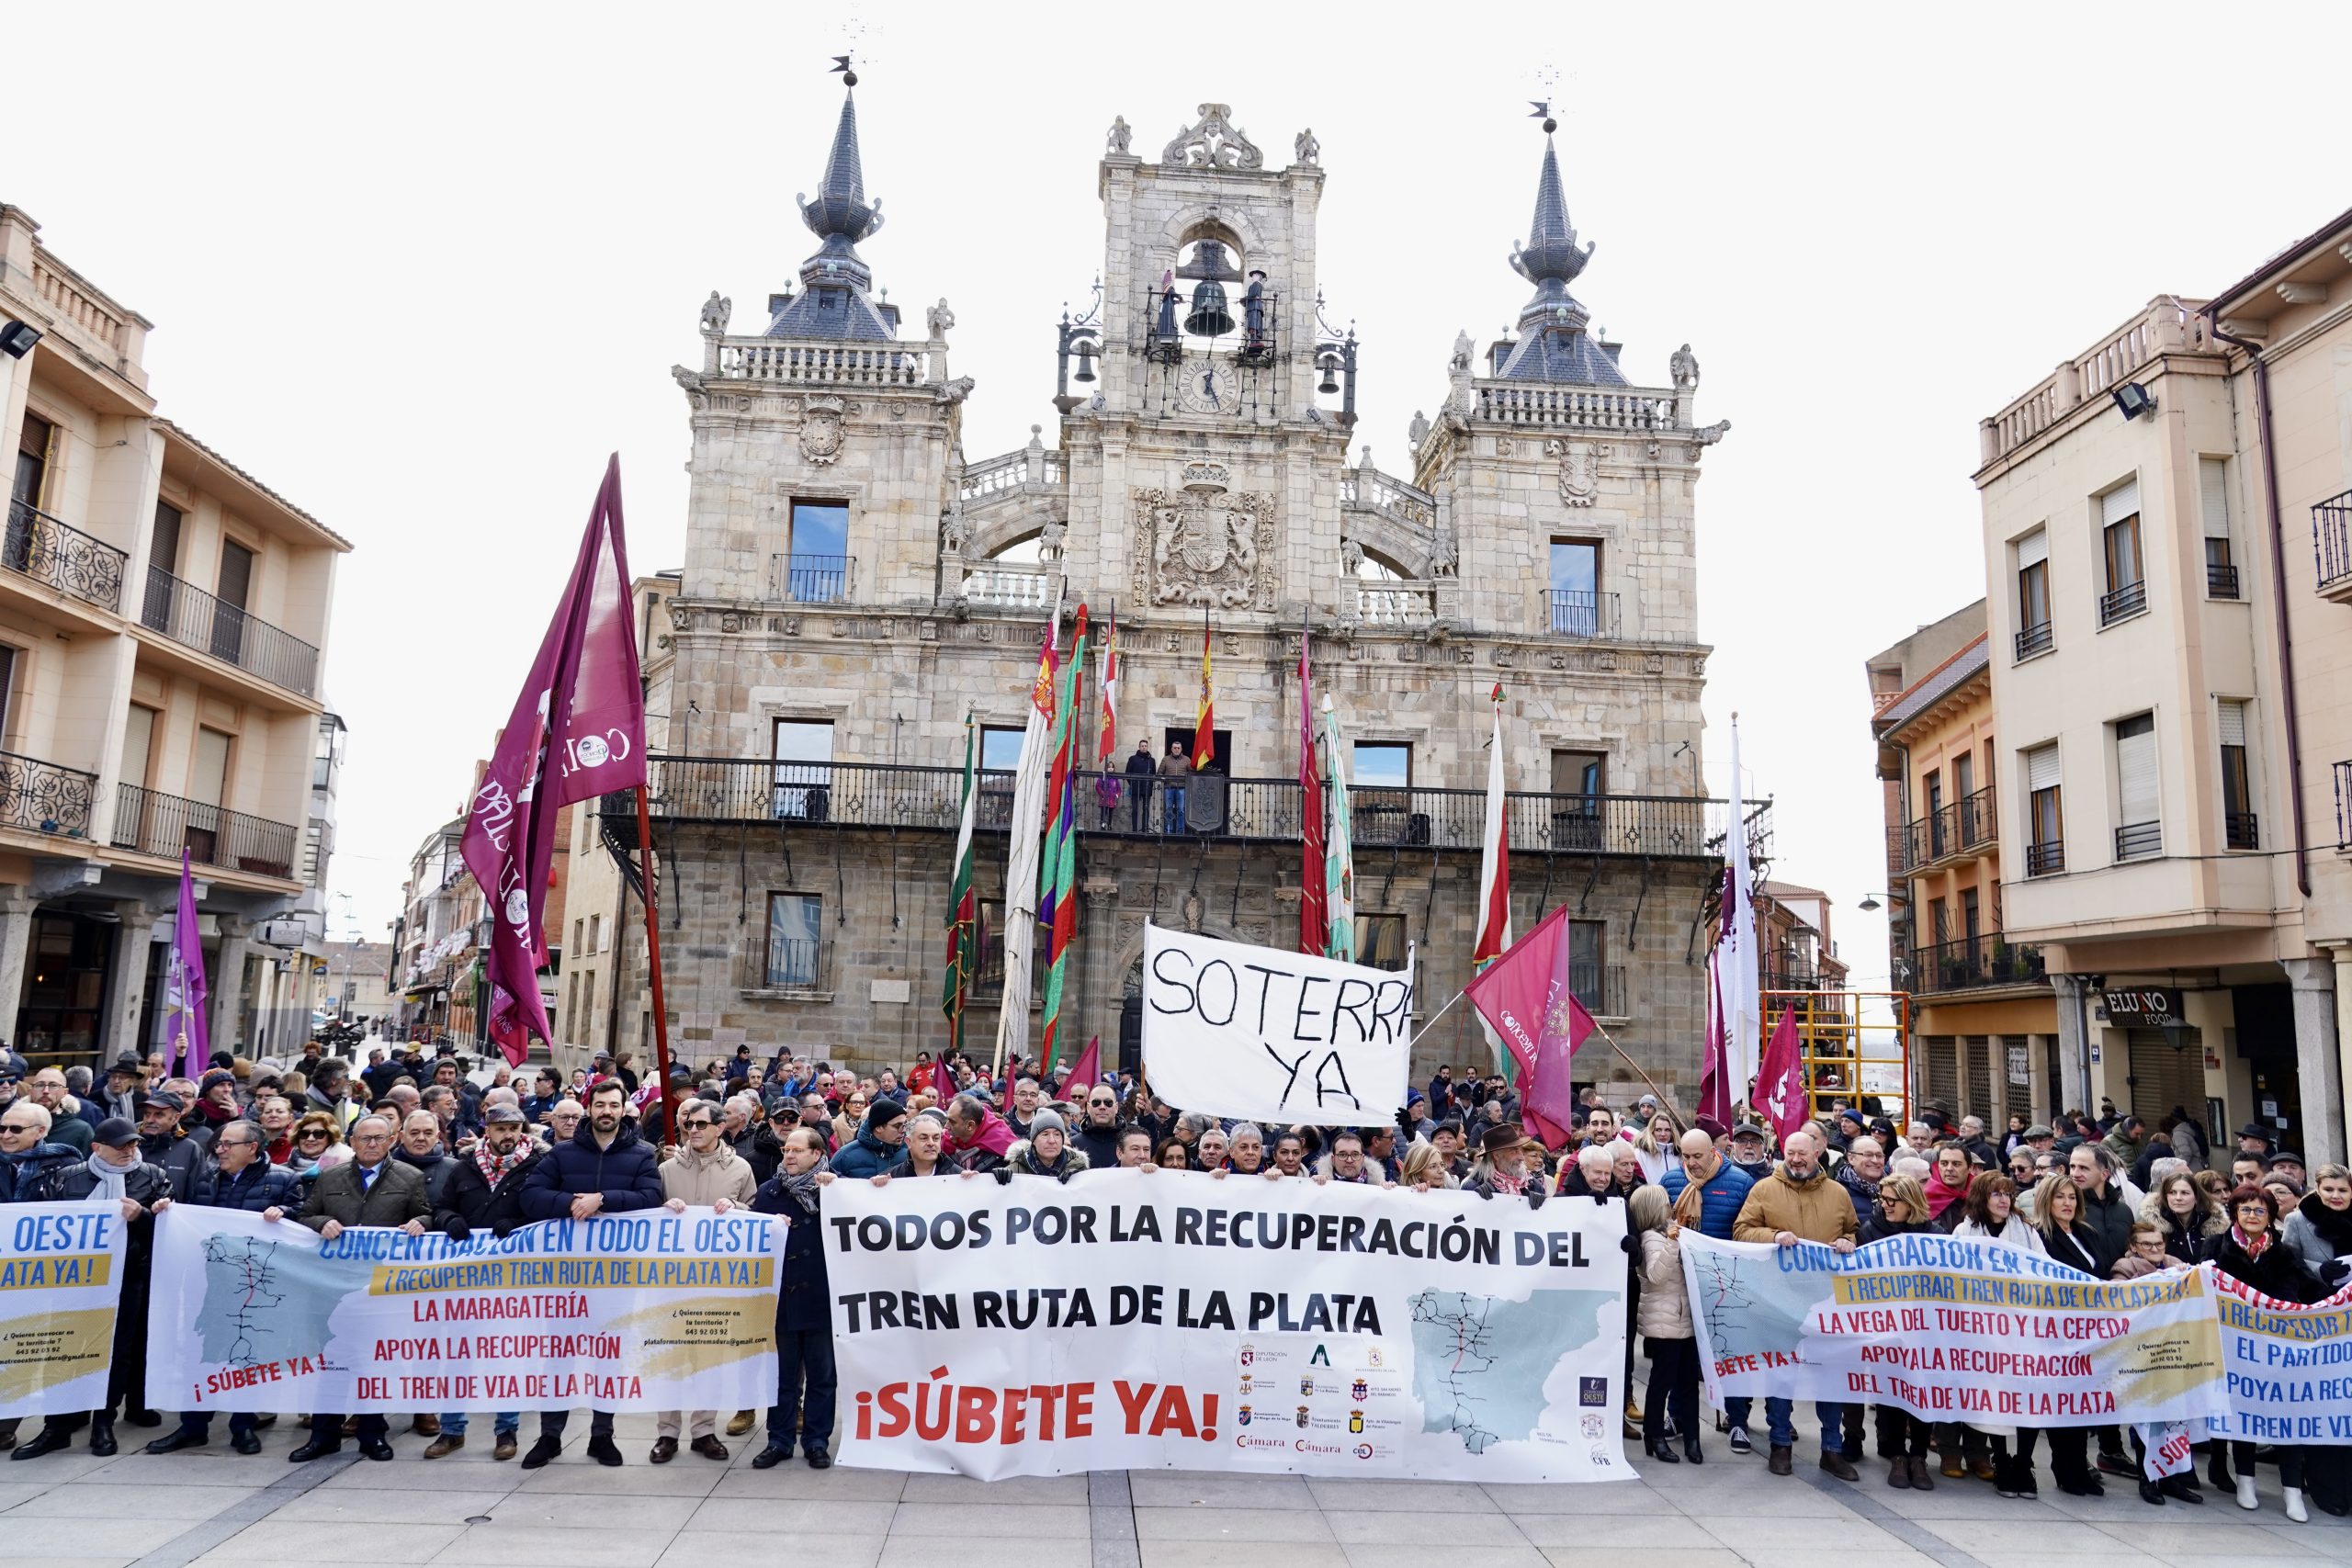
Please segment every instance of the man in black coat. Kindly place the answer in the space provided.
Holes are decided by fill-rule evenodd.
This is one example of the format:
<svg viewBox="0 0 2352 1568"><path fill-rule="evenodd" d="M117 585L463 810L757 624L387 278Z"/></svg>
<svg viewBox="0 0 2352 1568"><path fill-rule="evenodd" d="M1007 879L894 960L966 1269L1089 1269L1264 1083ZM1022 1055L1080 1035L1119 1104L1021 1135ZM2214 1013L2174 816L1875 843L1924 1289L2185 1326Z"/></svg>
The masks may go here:
<svg viewBox="0 0 2352 1568"><path fill-rule="evenodd" d="M595 1214L658 1208L665 1201L656 1154L626 1119L627 1090L618 1078L606 1078L591 1089L587 1118L570 1141L557 1144L533 1167L520 1191L520 1207L525 1220L587 1219ZM569 1410L542 1411L539 1436L522 1461L525 1469L542 1468L560 1452ZM613 1438L614 1412L592 1409L591 1436L585 1452L604 1466L619 1466L624 1461Z"/></svg>
<svg viewBox="0 0 2352 1568"><path fill-rule="evenodd" d="M301 1198L300 1178L289 1169L271 1166L266 1154L266 1134L254 1122L237 1119L217 1130L208 1158L197 1173L192 1189L177 1201L187 1204L259 1213L273 1208L299 1207ZM208 1445L212 1411L183 1411L176 1429L145 1445L147 1453L162 1454ZM261 1450L256 1415L237 1411L230 1416L231 1444L237 1453L249 1456Z"/></svg>
<svg viewBox="0 0 2352 1568"><path fill-rule="evenodd" d="M821 1189L834 1179L821 1140L809 1129L799 1127L784 1138L783 1162L776 1175L760 1188L750 1205L754 1212L786 1216L788 1224L775 1320L779 1382L777 1401L767 1413L767 1445L752 1461L755 1468L766 1470L790 1458L797 1435L800 1437L811 1469L828 1469L837 1385L827 1267L818 1214Z"/></svg>
<svg viewBox="0 0 2352 1568"><path fill-rule="evenodd" d="M347 1137L353 1158L315 1176L298 1220L332 1242L347 1226L396 1226L412 1235L423 1235L430 1213L424 1174L391 1158L393 1130L390 1118L371 1113L353 1122ZM341 1449L342 1413L313 1412L310 1439L288 1455L297 1464L336 1452ZM390 1461L393 1456L386 1416L371 1413L356 1418L360 1452L372 1461ZM275 1221L287 1216L282 1205L264 1210L263 1218Z"/></svg>
<svg viewBox="0 0 2352 1568"><path fill-rule="evenodd" d="M548 1156L526 1135L526 1119L517 1107L500 1104L488 1107L482 1142L465 1156L453 1157L433 1215L433 1226L458 1240L469 1239L478 1230L501 1238L524 1222L519 1197L532 1169ZM470 1413L452 1410L440 1414L438 1433L424 1452L424 1459L439 1459L464 1446ZM514 1457L520 1412L498 1412L494 1417L494 1460Z"/></svg>
<svg viewBox="0 0 2352 1568"><path fill-rule="evenodd" d="M1109 1082L1098 1082L1087 1089L1082 1117L1070 1143L1087 1157L1089 1169L1107 1169L1116 1168L1119 1133L1116 1089Z"/></svg>
<svg viewBox="0 0 2352 1568"><path fill-rule="evenodd" d="M39 1180L23 1201L51 1202L115 1202L129 1230L112 1342L107 1404L88 1414L91 1453L104 1457L116 1454L115 1412L137 1404L143 1392L153 1214L170 1206L172 1185L164 1171L141 1160L138 1129L121 1119L106 1119L93 1132L93 1150L86 1161L58 1165ZM14 1450L10 1459L31 1459L66 1448L83 1416L76 1415L49 1415L36 1437Z"/></svg>

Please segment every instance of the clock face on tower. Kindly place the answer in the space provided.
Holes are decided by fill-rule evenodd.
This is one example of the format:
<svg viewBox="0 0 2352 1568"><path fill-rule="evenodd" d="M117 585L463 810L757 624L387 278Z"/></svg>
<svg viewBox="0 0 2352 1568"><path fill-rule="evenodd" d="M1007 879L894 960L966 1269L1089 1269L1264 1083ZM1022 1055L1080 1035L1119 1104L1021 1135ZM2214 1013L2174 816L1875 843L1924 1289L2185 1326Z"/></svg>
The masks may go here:
<svg viewBox="0 0 2352 1568"><path fill-rule="evenodd" d="M1179 406L1189 412L1216 415L1234 413L1238 408L1238 394L1235 375L1229 365L1216 359L1204 356L1185 358L1180 368Z"/></svg>

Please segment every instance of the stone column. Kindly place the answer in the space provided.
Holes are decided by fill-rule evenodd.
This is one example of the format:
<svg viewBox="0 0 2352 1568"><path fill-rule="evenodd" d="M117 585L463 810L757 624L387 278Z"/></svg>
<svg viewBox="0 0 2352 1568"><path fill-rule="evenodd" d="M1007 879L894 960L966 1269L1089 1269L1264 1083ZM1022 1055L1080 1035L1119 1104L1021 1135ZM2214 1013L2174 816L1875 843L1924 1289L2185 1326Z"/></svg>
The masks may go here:
<svg viewBox="0 0 2352 1568"><path fill-rule="evenodd" d="M0 889L0 1039L15 1041L18 1010L22 1004L32 917L39 901L27 888Z"/></svg>
<svg viewBox="0 0 2352 1568"><path fill-rule="evenodd" d="M100 1036L98 1069L102 1075L106 1065L123 1053L144 1055L144 1046L138 1032L145 1002L144 991L154 931L160 912L144 900L118 900L113 907L119 918L107 988L110 1000L106 1022Z"/></svg>
<svg viewBox="0 0 2352 1568"><path fill-rule="evenodd" d="M225 913L217 918L220 935L215 973L209 976L211 1016L208 1022L208 1037L212 1050L236 1053L241 1043L242 1010L245 967L253 921Z"/></svg>
<svg viewBox="0 0 2352 1568"><path fill-rule="evenodd" d="M2346 1158L2345 1102L2340 1067L2335 964L2325 955L2282 961L2291 986L2296 1040L2296 1055L2302 1126L2291 1131L2290 1143L2297 1142L2310 1166L2342 1161Z"/></svg>
<svg viewBox="0 0 2352 1568"><path fill-rule="evenodd" d="M2086 1032L2086 978L2080 975L2054 973L2050 976L2055 996L2060 1054L2061 1077L2059 1108L2095 1111L2095 1100L2086 1074L2088 1046Z"/></svg>

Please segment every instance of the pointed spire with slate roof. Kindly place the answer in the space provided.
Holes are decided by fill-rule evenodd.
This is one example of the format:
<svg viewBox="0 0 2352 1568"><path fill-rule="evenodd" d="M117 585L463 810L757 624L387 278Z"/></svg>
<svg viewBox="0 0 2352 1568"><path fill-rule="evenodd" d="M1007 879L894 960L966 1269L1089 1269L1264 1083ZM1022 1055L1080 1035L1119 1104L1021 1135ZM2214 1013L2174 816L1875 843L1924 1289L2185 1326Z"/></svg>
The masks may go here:
<svg viewBox="0 0 2352 1568"><path fill-rule="evenodd" d="M854 91L858 79L845 57L836 57L835 71L844 76L845 95L817 197L795 196L805 225L822 241L821 248L800 266L803 292L780 301L766 333L769 337L888 341L896 338L895 310L877 306L867 297L873 282L872 270L854 247L883 227L880 199L868 200L865 191Z"/></svg>
<svg viewBox="0 0 2352 1568"><path fill-rule="evenodd" d="M1548 105L1538 103L1535 112L1543 118L1546 140L1528 243L1514 247L1510 259L1514 270L1536 286L1536 292L1519 315L1520 339L1496 374L1499 379L1619 387L1626 384L1612 357L1587 331L1590 314L1568 291L1567 285L1581 274L1595 247L1589 242L1579 250L1564 198Z"/></svg>

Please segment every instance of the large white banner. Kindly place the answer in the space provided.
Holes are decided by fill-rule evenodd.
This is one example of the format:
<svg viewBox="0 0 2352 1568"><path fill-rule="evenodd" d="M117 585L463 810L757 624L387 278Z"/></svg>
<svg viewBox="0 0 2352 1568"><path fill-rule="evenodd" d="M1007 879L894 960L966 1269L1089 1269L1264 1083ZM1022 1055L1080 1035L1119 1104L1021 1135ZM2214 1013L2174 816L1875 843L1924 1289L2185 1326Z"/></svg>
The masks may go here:
<svg viewBox="0 0 2352 1568"><path fill-rule="evenodd" d="M1153 1091L1170 1104L1223 1117L1250 1118L1277 1125L1359 1126L1388 1122L1406 1101L1414 968L1409 952L1402 972L1378 970L1317 956L1227 942L1147 924L1143 956L1142 1045L1146 1077Z"/></svg>
<svg viewBox="0 0 2352 1568"><path fill-rule="evenodd" d="M1521 1201L1160 1170L1109 1169L1059 1184L1034 1179L831 1183L822 1211L848 1465L992 1477L1141 1467L1510 1482L1632 1479L1621 1450L1626 1269L1623 1207L1558 1198L1532 1212Z"/></svg>
<svg viewBox="0 0 2352 1568"><path fill-rule="evenodd" d="M375 1412L593 1407L619 1410L743 1408L772 1404L776 1379L774 1320L786 1222L743 1210L660 1209L529 1224L501 1238L481 1232L466 1240L374 1227L346 1227L331 1242L299 1224L234 1211L176 1205L157 1218L146 1382L149 1404L163 1410Z"/></svg>
<svg viewBox="0 0 2352 1568"><path fill-rule="evenodd" d="M2200 1420L2223 1409L2223 1383L2210 1269L2177 1271L2111 1283L1998 1243L1928 1233L1887 1238L1846 1254L1809 1242L1792 1247L1715 1241L1685 1229L1679 1246L1710 1399L1744 1395L1899 1405L1928 1419L2037 1427Z"/></svg>
<svg viewBox="0 0 2352 1568"><path fill-rule="evenodd" d="M127 1238L119 1203L85 1201L11 1204L0 1209L6 1244L0 1244L0 1419L87 1411L105 1404Z"/></svg>
<svg viewBox="0 0 2352 1568"><path fill-rule="evenodd" d="M2352 1287L2308 1306L2277 1301L2207 1266L2217 1306L2228 1393L2228 1413L2211 1418L2203 1435L2251 1441L2341 1445L2352 1442Z"/></svg>

